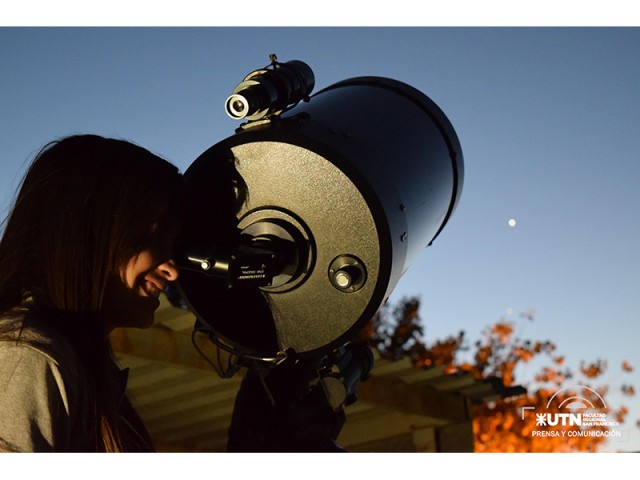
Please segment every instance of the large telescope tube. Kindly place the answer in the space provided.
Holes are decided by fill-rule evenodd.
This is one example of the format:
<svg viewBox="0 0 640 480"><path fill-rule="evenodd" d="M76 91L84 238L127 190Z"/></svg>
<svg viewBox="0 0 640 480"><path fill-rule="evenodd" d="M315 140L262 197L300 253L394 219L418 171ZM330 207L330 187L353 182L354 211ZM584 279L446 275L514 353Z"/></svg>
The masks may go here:
<svg viewBox="0 0 640 480"><path fill-rule="evenodd" d="M184 173L188 183L196 190L206 190L207 179L216 176L216 166L232 157L248 189L247 200L236 217L238 227L248 238L279 239L295 249L288 248L289 266L269 285L253 289L219 289L215 280L191 272L182 276L181 287L190 306L221 338L245 352L266 356L291 349L300 355L318 355L346 342L372 319L418 254L436 238L452 215L461 194L463 179L463 158L457 135L444 113L426 96L411 86L388 78L362 77L345 80L326 88L282 115L261 125L249 125L204 152Z"/></svg>

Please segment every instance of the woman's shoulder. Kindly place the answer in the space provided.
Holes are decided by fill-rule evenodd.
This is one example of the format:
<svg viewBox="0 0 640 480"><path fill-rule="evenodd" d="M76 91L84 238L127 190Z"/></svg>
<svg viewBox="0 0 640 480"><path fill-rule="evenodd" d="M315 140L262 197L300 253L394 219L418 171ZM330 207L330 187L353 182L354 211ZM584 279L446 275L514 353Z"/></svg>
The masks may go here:
<svg viewBox="0 0 640 480"><path fill-rule="evenodd" d="M70 343L59 333L44 322L17 316L9 317L0 318L0 382L3 386L0 397L4 409L0 413L0 450L31 451L77 451L86 449L86 435L82 434L86 429L84 418L87 410L86 397L82 388L84 372L83 366Z"/></svg>
<svg viewBox="0 0 640 480"><path fill-rule="evenodd" d="M75 350L64 336L55 329L49 326L44 319L31 317L27 318L25 314L14 314L0 317L0 354L5 362L10 358L20 359L39 359L46 364L51 364L62 370L67 374L75 376L78 372L80 363Z"/></svg>

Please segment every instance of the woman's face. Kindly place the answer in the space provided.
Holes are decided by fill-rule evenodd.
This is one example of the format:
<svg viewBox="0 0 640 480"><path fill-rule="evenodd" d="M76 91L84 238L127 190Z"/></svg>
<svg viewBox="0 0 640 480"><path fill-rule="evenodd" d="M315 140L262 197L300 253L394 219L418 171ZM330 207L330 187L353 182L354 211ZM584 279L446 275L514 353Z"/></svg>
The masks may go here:
<svg viewBox="0 0 640 480"><path fill-rule="evenodd" d="M120 280L114 279L107 289L105 303L109 316L106 327L109 331L119 327L149 328L153 323L155 310L160 306L159 296L165 289L168 283L178 278L178 270L173 260L160 257L151 250L144 250L132 258L122 270Z"/></svg>

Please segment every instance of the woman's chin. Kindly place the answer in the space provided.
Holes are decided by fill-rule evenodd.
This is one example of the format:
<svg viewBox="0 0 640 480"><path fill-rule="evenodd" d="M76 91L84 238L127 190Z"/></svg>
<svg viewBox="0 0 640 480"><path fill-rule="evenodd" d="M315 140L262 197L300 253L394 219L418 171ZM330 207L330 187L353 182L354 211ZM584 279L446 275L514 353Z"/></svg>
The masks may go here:
<svg viewBox="0 0 640 480"><path fill-rule="evenodd" d="M139 297L124 308L121 308L109 315L109 322L110 330L117 328L136 328L145 329L151 327L154 322L155 313L160 305L160 300L152 296L147 296L143 297Z"/></svg>

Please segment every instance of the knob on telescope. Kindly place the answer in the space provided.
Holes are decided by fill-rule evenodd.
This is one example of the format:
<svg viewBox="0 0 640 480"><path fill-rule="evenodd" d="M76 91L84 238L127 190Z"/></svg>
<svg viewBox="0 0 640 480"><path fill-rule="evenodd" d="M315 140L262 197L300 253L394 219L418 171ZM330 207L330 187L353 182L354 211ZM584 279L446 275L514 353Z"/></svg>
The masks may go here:
<svg viewBox="0 0 640 480"><path fill-rule="evenodd" d="M225 103L225 110L230 117L238 120L246 118L249 122L279 114L308 96L314 88L315 78L312 70L306 63L296 60L281 63L274 59L270 66L250 73L234 90Z"/></svg>

